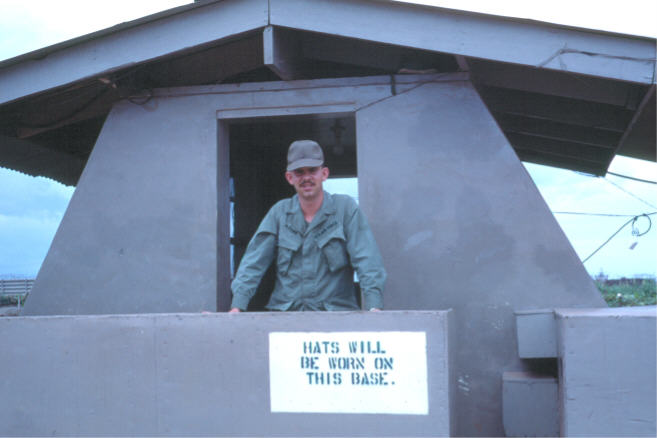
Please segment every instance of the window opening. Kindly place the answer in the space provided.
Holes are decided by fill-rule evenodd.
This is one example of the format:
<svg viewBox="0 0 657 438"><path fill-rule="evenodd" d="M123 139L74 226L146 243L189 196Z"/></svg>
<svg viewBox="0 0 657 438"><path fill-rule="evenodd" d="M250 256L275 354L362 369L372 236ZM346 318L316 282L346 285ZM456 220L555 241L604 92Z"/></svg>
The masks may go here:
<svg viewBox="0 0 657 438"><path fill-rule="evenodd" d="M300 139L311 139L317 141L323 148L326 164L332 173L324 188L331 193L344 193L358 199L357 179L355 117L351 114L328 115L324 114L287 117L267 117L233 120L228 124L229 136L230 176L230 261L227 266L233 279L248 243L264 215L275 202L293 195L295 190L286 182L284 175L287 159L287 149L292 141ZM273 268L265 276L258 291L250 303L249 310L262 310L269 298L275 279Z"/></svg>

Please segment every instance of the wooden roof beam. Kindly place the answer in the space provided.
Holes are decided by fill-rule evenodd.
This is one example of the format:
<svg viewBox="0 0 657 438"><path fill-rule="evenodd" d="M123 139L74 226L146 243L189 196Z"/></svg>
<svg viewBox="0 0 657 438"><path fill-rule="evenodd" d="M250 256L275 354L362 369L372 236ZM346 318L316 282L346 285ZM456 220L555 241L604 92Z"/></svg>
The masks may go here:
<svg viewBox="0 0 657 438"><path fill-rule="evenodd" d="M267 26L263 31L263 63L270 69L282 80L287 81L304 78L303 73L305 62L301 52L301 41L289 30Z"/></svg>
<svg viewBox="0 0 657 438"><path fill-rule="evenodd" d="M374 0L270 0L270 24L314 32L402 46L462 56L523 65L541 69L563 71L644 84L655 83L655 62L656 54L655 39L629 36L563 26L535 21L481 14L448 9Z"/></svg>
<svg viewBox="0 0 657 438"><path fill-rule="evenodd" d="M539 69L523 66L477 60L470 60L472 78L475 84L489 87L504 88L582 100L618 106L633 110L637 108L641 100L645 86L618 81L578 75L574 75L570 73Z"/></svg>
<svg viewBox="0 0 657 438"><path fill-rule="evenodd" d="M268 24L268 0L246 0L242 1L225 1L191 5L171 13L136 20L136 24L128 23L81 37L63 47L56 46L38 51L40 57L33 57L29 54L0 63L0 105L54 88L110 73L167 55L235 36L264 27Z"/></svg>
<svg viewBox="0 0 657 438"><path fill-rule="evenodd" d="M495 118L503 131L549 138L599 146L612 149L616 148L621 138L622 134L617 131L612 131L591 128L559 122L547 119L529 117L515 114L501 113L494 113Z"/></svg>
<svg viewBox="0 0 657 438"><path fill-rule="evenodd" d="M536 94L506 89L498 89L491 87L478 89L492 113L505 113L545 119L568 124L611 131L624 132L633 116L634 111L611 105L600 104L553 96Z"/></svg>
<svg viewBox="0 0 657 438"><path fill-rule="evenodd" d="M505 133L509 141L514 149L525 150L530 150L542 154L546 154L571 159L575 161L583 161L594 164L606 168L609 157L613 155L613 149L606 148L602 148L590 145L527 135L528 134Z"/></svg>
<svg viewBox="0 0 657 438"><path fill-rule="evenodd" d="M655 147L657 137L655 128L656 110L656 86L652 85L647 91L621 139L615 152L623 155L627 155L646 160L657 161L657 152Z"/></svg>
<svg viewBox="0 0 657 438"><path fill-rule="evenodd" d="M604 174L606 170L601 166L597 164L588 163L581 161L549 154L541 153L531 150L515 149L516 153L521 161L534 163L536 164L554 167L581 172L593 175L600 176Z"/></svg>

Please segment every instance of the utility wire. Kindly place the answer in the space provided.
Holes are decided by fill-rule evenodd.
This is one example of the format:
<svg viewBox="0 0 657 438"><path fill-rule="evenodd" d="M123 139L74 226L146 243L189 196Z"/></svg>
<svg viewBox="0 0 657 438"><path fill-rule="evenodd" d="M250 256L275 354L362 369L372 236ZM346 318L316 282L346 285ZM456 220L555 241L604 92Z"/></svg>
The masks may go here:
<svg viewBox="0 0 657 438"><path fill-rule="evenodd" d="M585 51L574 49L567 48L565 44L564 47L558 50L552 55L544 61L535 67L542 68L555 58L559 57L560 63L564 69L565 65L560 57L563 54L580 54L593 57L600 57L610 59L615 59L629 61L635 61L643 63L650 63L654 64L656 60L655 58L641 58L606 54L594 52Z"/></svg>
<svg viewBox="0 0 657 438"><path fill-rule="evenodd" d="M69 120L80 114L102 98L109 89L108 87L103 87L102 89L89 99L83 104L77 108L62 116L57 117L57 118L44 123L39 123L19 122L22 127L39 129L40 128L49 128Z"/></svg>
<svg viewBox="0 0 657 438"><path fill-rule="evenodd" d="M638 237L642 236L649 232L651 228L651 220L649 216L657 214L657 212L653 212L651 213L643 214L635 216L627 221L617 230L601 245L587 257L581 262L584 263L588 260L608 243L624 228L629 224L632 223L632 227L633 229L632 234ZM648 219L648 227L646 231L642 233L638 231L635 227L635 223L640 217L644 217Z"/></svg>
<svg viewBox="0 0 657 438"><path fill-rule="evenodd" d="M652 184L657 184L657 182L649 180L642 179L625 175L619 174L612 172L607 171L609 172L606 173L612 175L619 177L629 179L635 181Z"/></svg>
<svg viewBox="0 0 657 438"><path fill-rule="evenodd" d="M614 217L634 217L637 215L617 214L596 213L582 212L578 212L560 211L556 211L552 213L555 214L563 214L578 215L593 216Z"/></svg>
<svg viewBox="0 0 657 438"><path fill-rule="evenodd" d="M609 179L591 174L576 171L572 171L575 173L582 176L600 178L615 186L620 190L640 201L652 208L657 208L657 207L653 205L623 188ZM657 184L657 182L650 181L618 174L610 172L606 172L609 174L620 177L647 183Z"/></svg>
<svg viewBox="0 0 657 438"><path fill-rule="evenodd" d="M604 180L616 187L620 190L631 196L652 208L657 208L657 207L639 197L628 191L619 185L610 180L606 178L602 178Z"/></svg>

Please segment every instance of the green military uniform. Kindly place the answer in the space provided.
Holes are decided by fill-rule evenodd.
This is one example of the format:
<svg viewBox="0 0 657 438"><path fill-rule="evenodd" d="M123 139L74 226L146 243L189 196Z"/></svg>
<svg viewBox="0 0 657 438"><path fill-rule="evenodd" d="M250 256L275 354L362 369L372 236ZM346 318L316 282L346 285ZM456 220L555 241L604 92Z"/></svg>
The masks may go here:
<svg viewBox="0 0 657 438"><path fill-rule="evenodd" d="M297 196L280 201L270 209L250 242L231 287L233 294L232 306L244 310L255 293L262 277L272 262L276 258L277 273L275 286L269 302L266 307L271 310L358 310L353 281L353 268L357 272L366 309L383 308L382 292L386 276L381 257L366 219L352 198L345 195L334 195L324 192L323 204L309 225L305 220Z"/></svg>

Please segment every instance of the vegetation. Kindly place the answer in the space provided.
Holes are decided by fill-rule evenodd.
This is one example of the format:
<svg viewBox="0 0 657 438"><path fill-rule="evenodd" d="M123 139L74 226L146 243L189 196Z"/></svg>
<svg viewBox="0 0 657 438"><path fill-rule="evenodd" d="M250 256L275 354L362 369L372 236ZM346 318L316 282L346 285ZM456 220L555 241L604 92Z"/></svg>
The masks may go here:
<svg viewBox="0 0 657 438"><path fill-rule="evenodd" d="M0 295L0 306L17 306L18 302L19 298L21 302L21 306L24 305L27 294L14 294L12 295Z"/></svg>
<svg viewBox="0 0 657 438"><path fill-rule="evenodd" d="M640 306L657 305L657 287L655 279L622 279L617 281L613 281L596 279L595 283L602 294L605 300L610 307Z"/></svg>

